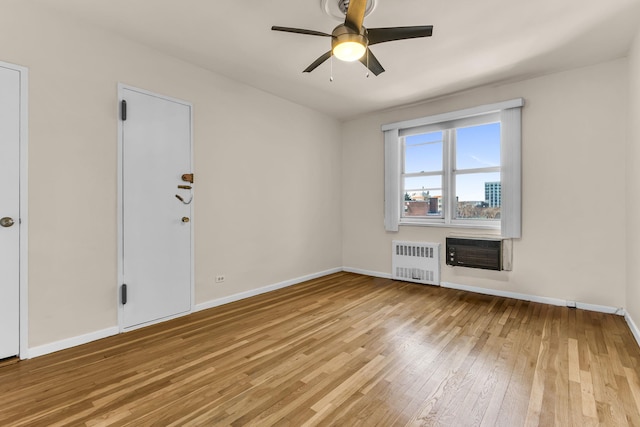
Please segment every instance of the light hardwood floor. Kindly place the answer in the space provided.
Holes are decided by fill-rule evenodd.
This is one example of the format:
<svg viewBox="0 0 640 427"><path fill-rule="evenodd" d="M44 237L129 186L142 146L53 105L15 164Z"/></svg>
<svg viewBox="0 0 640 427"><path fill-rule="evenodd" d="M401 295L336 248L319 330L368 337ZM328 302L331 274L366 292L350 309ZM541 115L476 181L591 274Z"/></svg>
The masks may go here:
<svg viewBox="0 0 640 427"><path fill-rule="evenodd" d="M114 425L205 426L242 425L441 426L587 426L591 425L640 426L640 350L622 317L344 273L340 273L35 359L0 366L0 426Z"/></svg>

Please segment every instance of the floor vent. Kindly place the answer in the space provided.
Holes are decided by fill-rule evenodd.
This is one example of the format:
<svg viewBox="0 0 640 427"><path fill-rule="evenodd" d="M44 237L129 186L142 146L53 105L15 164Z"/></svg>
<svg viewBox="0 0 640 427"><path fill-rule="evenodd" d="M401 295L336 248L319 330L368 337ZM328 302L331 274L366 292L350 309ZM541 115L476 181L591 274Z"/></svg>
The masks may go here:
<svg viewBox="0 0 640 427"><path fill-rule="evenodd" d="M408 242L396 241L392 241L392 278L398 280L407 281L425 284L440 285L440 243L434 243Z"/></svg>

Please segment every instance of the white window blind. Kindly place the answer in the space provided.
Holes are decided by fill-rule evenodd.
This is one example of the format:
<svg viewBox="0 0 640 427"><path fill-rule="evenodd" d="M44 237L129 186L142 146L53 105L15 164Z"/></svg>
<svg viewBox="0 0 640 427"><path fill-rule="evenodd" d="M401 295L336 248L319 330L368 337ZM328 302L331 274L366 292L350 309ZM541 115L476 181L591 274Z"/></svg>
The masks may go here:
<svg viewBox="0 0 640 427"><path fill-rule="evenodd" d="M399 224L401 203L400 184L401 157L399 139L398 128L392 128L384 132L385 154L385 229L388 231L399 231Z"/></svg>

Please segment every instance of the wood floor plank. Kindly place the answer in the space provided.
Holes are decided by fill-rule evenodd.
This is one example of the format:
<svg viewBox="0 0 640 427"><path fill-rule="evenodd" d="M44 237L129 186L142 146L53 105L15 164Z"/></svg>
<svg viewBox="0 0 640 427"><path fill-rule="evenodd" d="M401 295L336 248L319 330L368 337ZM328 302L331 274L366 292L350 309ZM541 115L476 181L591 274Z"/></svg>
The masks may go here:
<svg viewBox="0 0 640 427"><path fill-rule="evenodd" d="M342 272L31 360L0 363L0 426L241 426L298 426L307 425L376 426L442 425L501 426L640 426L640 350L622 317L377 278Z"/></svg>

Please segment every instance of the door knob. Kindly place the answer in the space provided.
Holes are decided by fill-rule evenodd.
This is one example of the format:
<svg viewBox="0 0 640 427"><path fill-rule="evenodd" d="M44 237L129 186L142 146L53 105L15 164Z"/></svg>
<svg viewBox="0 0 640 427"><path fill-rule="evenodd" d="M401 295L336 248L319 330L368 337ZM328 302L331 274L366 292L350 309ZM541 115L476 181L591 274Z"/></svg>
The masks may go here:
<svg viewBox="0 0 640 427"><path fill-rule="evenodd" d="M4 217L0 219L0 226L5 227L10 227L14 225L14 221L12 218L8 217Z"/></svg>
<svg viewBox="0 0 640 427"><path fill-rule="evenodd" d="M182 217L181 221L184 223L188 223L190 220L190 218L188 217Z"/></svg>

